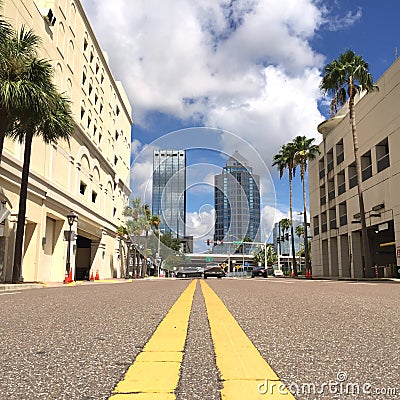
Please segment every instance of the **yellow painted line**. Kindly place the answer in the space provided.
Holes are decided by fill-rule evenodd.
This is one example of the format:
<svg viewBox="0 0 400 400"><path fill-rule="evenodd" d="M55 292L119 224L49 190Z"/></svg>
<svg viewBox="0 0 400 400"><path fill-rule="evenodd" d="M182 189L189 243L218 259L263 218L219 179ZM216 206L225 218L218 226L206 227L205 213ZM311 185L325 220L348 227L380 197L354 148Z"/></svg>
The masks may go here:
<svg viewBox="0 0 400 400"><path fill-rule="evenodd" d="M201 280L201 286L206 305L207 311L216 358L216 362L222 382L221 396L223 400L282 399L295 399L285 387L276 374L264 359L223 303L207 283Z"/></svg>
<svg viewBox="0 0 400 400"><path fill-rule="evenodd" d="M176 398L174 392L179 382L180 370L187 333L189 318L196 286L197 280L193 280L188 286L171 308L141 352L128 370L123 380L119 382L115 388L110 400L173 400Z"/></svg>

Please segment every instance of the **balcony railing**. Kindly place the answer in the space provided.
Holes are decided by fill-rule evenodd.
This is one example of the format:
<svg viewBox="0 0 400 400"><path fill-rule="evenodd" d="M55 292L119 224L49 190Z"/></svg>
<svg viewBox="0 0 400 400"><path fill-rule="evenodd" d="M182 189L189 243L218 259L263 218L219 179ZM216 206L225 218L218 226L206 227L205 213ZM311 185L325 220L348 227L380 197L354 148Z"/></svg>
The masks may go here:
<svg viewBox="0 0 400 400"><path fill-rule="evenodd" d="M363 169L362 172L362 181L364 181L372 177L372 165L369 165L369 166Z"/></svg>
<svg viewBox="0 0 400 400"><path fill-rule="evenodd" d="M346 190L346 186L344 181L343 183L338 186L338 195L339 195L343 194Z"/></svg>
<svg viewBox="0 0 400 400"><path fill-rule="evenodd" d="M341 164L344 160L344 153L343 151L337 155L337 165Z"/></svg>
<svg viewBox="0 0 400 400"><path fill-rule="evenodd" d="M377 171L379 172L389 167L390 165L389 153L387 153L377 161Z"/></svg>
<svg viewBox="0 0 400 400"><path fill-rule="evenodd" d="M350 177L349 182L349 187L350 189L356 186L357 184L357 175L353 175L355 176Z"/></svg>
<svg viewBox="0 0 400 400"><path fill-rule="evenodd" d="M340 226L347 225L347 215L341 215L339 219L340 221Z"/></svg>

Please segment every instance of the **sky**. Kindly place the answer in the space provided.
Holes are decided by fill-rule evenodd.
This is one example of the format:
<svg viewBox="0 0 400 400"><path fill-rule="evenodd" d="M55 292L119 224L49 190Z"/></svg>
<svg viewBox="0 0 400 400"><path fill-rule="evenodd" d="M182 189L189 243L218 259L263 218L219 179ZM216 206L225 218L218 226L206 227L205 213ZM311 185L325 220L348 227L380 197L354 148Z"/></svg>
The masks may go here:
<svg viewBox="0 0 400 400"><path fill-rule="evenodd" d="M400 36L398 21L400 2L396 0L182 0L81 0L102 49L109 55L111 69L116 80L122 81L133 108L131 188L134 195L151 204L152 149L167 148L188 149L188 158L187 234L194 234L197 250L204 250L204 241L213 235L213 174L217 173L236 149L243 154L261 177L263 238L267 238L273 223L288 215L289 196L287 176L280 180L277 170L271 167L273 157L282 145L299 135L315 138L317 144L321 139L316 126L328 117L328 100L318 91L323 67L346 50L351 49L365 58L375 81L394 61ZM294 212L303 210L300 179L294 185Z"/></svg>

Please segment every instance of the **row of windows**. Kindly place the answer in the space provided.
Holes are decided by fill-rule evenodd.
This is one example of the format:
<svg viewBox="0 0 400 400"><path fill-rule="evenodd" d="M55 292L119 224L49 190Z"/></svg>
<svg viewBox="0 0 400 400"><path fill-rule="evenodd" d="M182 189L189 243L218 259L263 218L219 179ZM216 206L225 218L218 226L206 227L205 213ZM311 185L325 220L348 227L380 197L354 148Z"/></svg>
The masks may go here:
<svg viewBox="0 0 400 400"><path fill-rule="evenodd" d="M328 194L328 201L332 200L346 191L346 181L345 170L341 170L336 176L336 186L335 183L335 177L330 178L327 182L326 186L324 182L320 187L320 205L326 204L327 200L326 194ZM376 162L376 173L379 173L390 166L390 161L388 140L387 138L375 146ZM361 159L362 181L365 181L372 177L374 171L371 149L362 155ZM349 190L357 185L357 176L355 163L354 162L347 167L347 186ZM324 170L320 168L320 177ZM321 159L320 161L320 167L321 165Z"/></svg>

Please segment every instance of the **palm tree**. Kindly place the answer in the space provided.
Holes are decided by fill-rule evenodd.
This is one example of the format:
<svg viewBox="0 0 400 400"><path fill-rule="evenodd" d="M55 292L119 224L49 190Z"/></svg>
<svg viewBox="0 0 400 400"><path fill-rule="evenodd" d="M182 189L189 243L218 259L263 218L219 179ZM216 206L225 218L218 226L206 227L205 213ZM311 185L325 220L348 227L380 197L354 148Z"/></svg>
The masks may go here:
<svg viewBox="0 0 400 400"><path fill-rule="evenodd" d="M50 64L44 60L37 59L37 52L40 42L40 38L34 34L32 30L26 30L23 26L18 34L5 25L3 30L4 20L2 25L0 22L0 58L0 164L4 143L5 136L10 136L16 122L21 119L21 114L46 114L51 100L47 94L49 88L52 84L51 80L52 72Z"/></svg>
<svg viewBox="0 0 400 400"><path fill-rule="evenodd" d="M277 166L281 179L286 169L288 172L289 181L290 203L290 220L291 240L292 256L293 272L294 276L297 276L297 272L295 250L294 240L293 217L293 178L295 175L296 170L296 166L295 159L296 149L292 142L290 142L287 144L282 146L278 154L273 157L273 162L272 166Z"/></svg>
<svg viewBox="0 0 400 400"><path fill-rule="evenodd" d="M325 66L323 77L320 84L320 89L324 94L328 94L332 96L331 109L331 117L335 114L339 106L343 105L348 97L349 107L349 113L353 143L357 180L358 198L359 202L362 237L364 264L364 268L368 270L372 266L368 234L366 224L365 211L362 187L362 175L357 133L355 109L355 97L358 92L365 91L368 93L377 89L373 84L373 80L372 76L369 72L369 67L368 63L364 61L362 57L355 54L352 50L348 50L340 55L338 59L332 61Z"/></svg>
<svg viewBox="0 0 400 400"><path fill-rule="evenodd" d="M35 136L39 137L43 140L45 144L56 144L60 139L68 141L74 130L74 123L71 115L70 104L69 100L62 94L57 93L55 88L50 81L36 84L41 88L44 99L48 99L48 110L42 109L42 113L38 114L34 112L24 112L19 114L19 119L12 133L12 138L25 144L19 201L19 207L16 234L12 282L17 283L20 279L21 274L23 242L26 212L27 193L32 143ZM40 60L41 70L53 71L51 65L45 60ZM37 78L42 78L42 74L37 75L32 71L32 79L35 83ZM50 73L47 79L51 79L52 74Z"/></svg>
<svg viewBox="0 0 400 400"><path fill-rule="evenodd" d="M308 238L307 231L308 233L307 225L307 200L306 191L305 176L307 168L307 164L309 160L314 160L320 152L318 146L313 144L315 138L308 138L304 136L298 136L292 141L296 149L295 157L295 161L300 167L300 175L302 183L303 191L303 229L305 233L303 234L304 242L304 249L308 249ZM308 251L305 250L305 265L306 271L310 271L310 261Z"/></svg>

